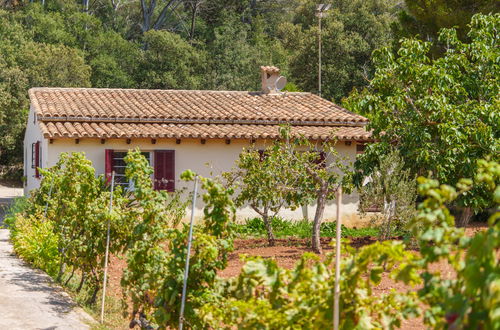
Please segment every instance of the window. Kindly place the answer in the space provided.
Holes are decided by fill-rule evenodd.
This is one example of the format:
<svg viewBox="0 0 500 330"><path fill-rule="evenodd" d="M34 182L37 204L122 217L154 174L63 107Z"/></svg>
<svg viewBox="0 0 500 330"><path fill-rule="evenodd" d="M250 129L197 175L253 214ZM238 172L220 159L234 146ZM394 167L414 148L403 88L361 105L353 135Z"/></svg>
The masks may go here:
<svg viewBox="0 0 500 330"><path fill-rule="evenodd" d="M128 188L130 186L130 182L125 175L126 163L124 159L127 155L127 151L115 151L113 150L111 158L111 172L115 172L114 182L116 186L117 185ZM151 161L150 152L142 152L141 154L147 159L151 165Z"/></svg>
<svg viewBox="0 0 500 330"><path fill-rule="evenodd" d="M149 163L154 165L154 176L153 174L154 188L157 190L165 190L173 192L175 189L175 154L173 150L157 150L153 152L142 152ZM110 184L113 170L115 173L115 184L125 187L133 189L130 185L131 183L126 179L125 175L126 163L124 159L127 154L127 151L118 151L107 149L105 156L105 168L107 180Z"/></svg>
<svg viewBox="0 0 500 330"><path fill-rule="evenodd" d="M35 177L39 179L40 176L38 168L41 167L41 146L40 141L36 141L38 142L32 143L31 168L35 170Z"/></svg>
<svg viewBox="0 0 500 330"><path fill-rule="evenodd" d="M356 152L357 154L361 154L364 153L364 152L366 148L366 144L362 144L358 143L356 145Z"/></svg>

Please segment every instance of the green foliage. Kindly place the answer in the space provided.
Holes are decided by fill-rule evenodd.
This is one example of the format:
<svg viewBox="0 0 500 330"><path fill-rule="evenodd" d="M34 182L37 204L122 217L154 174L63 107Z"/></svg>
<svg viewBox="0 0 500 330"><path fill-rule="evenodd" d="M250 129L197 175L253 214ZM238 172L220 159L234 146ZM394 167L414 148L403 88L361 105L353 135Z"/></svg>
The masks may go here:
<svg viewBox="0 0 500 330"><path fill-rule="evenodd" d="M186 325L192 328L201 328L204 323L198 310L215 299L213 290L217 279L217 272L224 269L227 265L229 253L233 250L232 226L235 216L235 208L230 196L230 192L221 185L210 179L199 177L202 188L207 192L202 196L205 203L203 221L201 225L196 228L193 238L192 253L190 257L190 271L188 280L186 306L185 313ZM178 326L179 314L181 302L182 283L187 252L188 225L184 225L182 229L172 229L168 248L169 252L167 270L163 278L163 284L155 302L157 309L155 313L155 319L162 328ZM189 180L189 175L184 178Z"/></svg>
<svg viewBox="0 0 500 330"><path fill-rule="evenodd" d="M279 217L273 217L271 223L274 233L277 238L286 238L290 237L307 238L312 236L312 222L306 220L292 221L283 219ZM246 219L244 223L235 225L235 232L242 236L259 237L266 235L266 228L262 218L252 218L250 219ZM341 232L342 237L354 237L377 236L379 232L379 229L374 227L364 228L349 228L342 225ZM336 222L323 222L320 229L321 237L335 237L336 233Z"/></svg>
<svg viewBox="0 0 500 330"><path fill-rule="evenodd" d="M432 43L411 39L403 39L397 57L386 47L374 53L376 73L368 88L360 93L355 93L344 103L348 109L367 115L371 121L369 125L377 142L370 146L355 164L364 176L369 175L378 164L377 159L390 150L389 146L393 143L413 175L426 175L431 171L433 176L443 183L455 185L461 177L473 177L478 159L499 154L500 74L498 38L500 15L477 15L473 17L469 34L471 43L463 43L458 39L455 29L441 30L440 41L447 45L446 51L442 58L433 59L428 55ZM478 210L489 206L481 190L475 190L460 196L459 204Z"/></svg>
<svg viewBox="0 0 500 330"><path fill-rule="evenodd" d="M400 25L396 34L407 37L416 35L425 40L436 40L441 28L449 28L456 27L460 39L463 40L467 39L468 25L473 15L479 13L487 14L492 13L498 13L500 10L500 5L495 0L476 0L472 1L468 0L449 1L443 0L406 0L404 9L400 12Z"/></svg>
<svg viewBox="0 0 500 330"><path fill-rule="evenodd" d="M500 325L500 262L498 257L500 249L500 213L498 208L500 204L500 164L494 161L480 160L478 164L478 171L474 179L462 179L457 184L457 188L447 185L441 185L435 180L419 178L419 193L426 198L419 208L418 216L415 221L419 233L418 238L422 258L415 266L425 269L421 275L424 281L424 287L418 291L421 300L430 307L424 314L426 324L436 329L461 327L475 329L497 329ZM445 206L461 195L471 190L475 186L484 189L494 206L494 212L488 222L489 228L470 237L466 236L463 228L454 227L454 218ZM432 264L439 261L445 261L456 273L456 277L446 278L432 268Z"/></svg>
<svg viewBox="0 0 500 330"><path fill-rule="evenodd" d="M371 61L371 54L375 49L390 45L392 41L391 26L396 20L394 13L394 1L388 0L343 0L333 2L330 10L322 20L322 95L328 99L339 100L350 92L354 88L364 87L373 74L373 65ZM302 90L316 92L318 88L318 26L317 19L314 15L317 1L301 1L300 5L295 12L294 23L282 23L279 29L283 35L287 48L292 50L291 54L290 69L293 80Z"/></svg>
<svg viewBox="0 0 500 330"><path fill-rule="evenodd" d="M371 220L380 225L381 229L380 234L380 239L386 239L398 233L409 233L409 222L415 217L416 209L416 179L412 178L408 170L403 168L406 166L396 150L379 159L380 165L376 167L370 177L371 181L360 189L360 207L362 212L366 214L365 210L370 207L376 207L382 211L382 216L373 216Z"/></svg>
<svg viewBox="0 0 500 330"><path fill-rule="evenodd" d="M5 212L4 221L4 225L9 229L10 235L10 240L12 241L14 250L19 257L36 267L45 271L52 276L56 275L59 267L58 238L53 231L53 222L43 220L43 213L39 212L32 214L27 213L31 206L31 200L24 197L19 197L14 199Z"/></svg>
<svg viewBox="0 0 500 330"><path fill-rule="evenodd" d="M228 185L237 191L235 202L237 206L249 205L253 210L261 216L266 228L268 240L270 246L274 245L275 239L271 219L275 218L280 210L288 204L292 204L291 207L296 207L294 201L299 197L296 196L300 176L295 175L292 171L293 164L291 154L283 151L287 146L281 141L276 141L270 146L260 151L256 150L255 147L250 149L244 149L240 154L235 167L231 172L227 172L222 174Z"/></svg>
<svg viewBox="0 0 500 330"><path fill-rule="evenodd" d="M102 175L96 177L92 163L81 153L75 153L69 154L63 153L55 166L46 170L40 170L43 176L38 193L34 195L35 208L47 205L47 221L51 221L53 225L53 231L58 237L61 265L58 277L60 281L66 266L79 271L84 279L93 292L89 303L94 303L99 289L101 285L107 228L108 220L110 224L110 232L113 238L113 243L110 247L110 253L117 253L122 251L127 243L130 227L126 220L121 214L121 206L125 201L121 194L121 190L118 186L114 193L113 198L115 206L113 212L109 212L110 193Z"/></svg>
<svg viewBox="0 0 500 330"><path fill-rule="evenodd" d="M280 268L273 259L247 258L240 276L220 281L219 299L202 307L201 314L210 327L228 329L237 324L239 329L287 329L294 328L307 329L330 328L332 324L332 313L334 278L333 274L332 255L328 255L323 262L318 257L307 252L292 270ZM392 328L400 326L402 319L415 315L417 307L412 294L405 295L394 292L382 295L374 295L371 288L380 283L384 267L391 270L390 276L410 283L419 279L413 269L406 273L406 262L413 260L412 255L404 251L404 247L401 243L385 242L366 246L358 250L347 249L348 257L342 259L341 269L340 329L367 328Z"/></svg>
<svg viewBox="0 0 500 330"><path fill-rule="evenodd" d="M133 182L134 190L134 203L127 206L124 211L124 216L133 226L129 232L130 237L127 249L127 267L124 272L121 282L123 288L124 302L131 298L134 314L140 311L150 315L154 308L154 301L168 271L169 252L164 248L171 236L171 232L180 222L185 213L185 204L180 201L178 193L171 196L165 191L157 191L153 189L153 184L150 177L153 171L148 162L139 150L127 154L125 161L127 162L126 175Z"/></svg>
<svg viewBox="0 0 500 330"><path fill-rule="evenodd" d="M41 213L28 216L20 212L16 217L14 226L10 227L10 238L17 255L34 266L43 270L51 276L56 276L58 272L60 260L58 248L59 246L58 236L54 232L54 224L50 221L44 221Z"/></svg>
<svg viewBox="0 0 500 330"><path fill-rule="evenodd" d="M186 204L180 202L178 194L170 195L164 191L155 191L149 176L152 170L138 150L128 154L126 158L127 164L126 174L134 183L134 204L130 205L125 217L136 222L127 252L127 266L122 279L125 300L131 297L133 305L133 316L139 312L154 318L161 327L169 326L174 327L178 325L184 269L187 251L187 240L189 228L188 224L179 224L184 215ZM190 265L190 271L185 316L188 324L194 328L201 322L197 313L197 309L211 299L213 285L218 271L226 268L229 252L233 249L231 224L234 220L235 208L230 198L230 192L217 183L209 179L199 177L202 189L207 192L202 196L205 203L202 223L195 228ZM193 180L195 175L190 171L186 171L180 177L186 180Z"/></svg>
<svg viewBox="0 0 500 330"><path fill-rule="evenodd" d="M149 31L144 36L143 40L147 45L148 49L144 54L144 59L139 68L140 87L145 88L170 89L195 89L200 88L203 71L204 56L203 52L197 50L184 40L178 35L167 31Z"/></svg>

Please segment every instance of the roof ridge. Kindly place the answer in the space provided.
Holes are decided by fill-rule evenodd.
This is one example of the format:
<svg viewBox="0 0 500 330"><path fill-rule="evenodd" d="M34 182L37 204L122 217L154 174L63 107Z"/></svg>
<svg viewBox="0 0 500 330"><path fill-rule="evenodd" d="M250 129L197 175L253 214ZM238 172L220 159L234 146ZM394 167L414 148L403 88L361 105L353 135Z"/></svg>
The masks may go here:
<svg viewBox="0 0 500 330"><path fill-rule="evenodd" d="M198 89L194 90L184 89L151 89L129 88L104 88L82 87L33 87L29 89L29 92L42 91L87 91L89 90L97 92L114 91L136 91L167 92L187 92L198 93L202 92L207 93L231 93L252 94L270 96L278 96L286 94L305 95L316 95L310 92L291 92L287 91L277 94L271 94L265 93L261 91L248 91L226 90L206 90ZM329 100L323 99L327 101Z"/></svg>

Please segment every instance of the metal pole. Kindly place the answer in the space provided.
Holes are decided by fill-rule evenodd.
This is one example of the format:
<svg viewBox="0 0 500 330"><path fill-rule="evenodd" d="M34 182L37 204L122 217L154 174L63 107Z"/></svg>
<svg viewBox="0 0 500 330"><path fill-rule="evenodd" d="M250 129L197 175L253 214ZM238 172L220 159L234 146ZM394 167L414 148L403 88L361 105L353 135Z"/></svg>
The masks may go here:
<svg viewBox="0 0 500 330"><path fill-rule="evenodd" d="M340 285L340 264L341 242L341 215L342 193L342 187L340 186L337 190L337 210L336 214L337 218L336 231L336 243L335 266L335 276L334 299L334 330L339 330L339 307Z"/></svg>
<svg viewBox="0 0 500 330"><path fill-rule="evenodd" d="M105 300L106 290L107 278L108 264L108 260L110 240L110 220L108 216L107 227L106 247L105 254L104 276L103 283L103 289L101 307L101 323L105 322L104 321L104 314ZM113 199L114 183L114 179L115 173L113 170L112 174L111 183L111 192L109 206L109 212L111 216L111 214L113 206Z"/></svg>
<svg viewBox="0 0 500 330"><path fill-rule="evenodd" d="M318 93L321 98L322 91L321 93L322 87L321 77L322 69L322 62L321 64L322 58L321 38L322 32L321 21L323 13L320 11L318 15L319 19L319 32L318 45L319 53L318 72Z"/></svg>
<svg viewBox="0 0 500 330"><path fill-rule="evenodd" d="M183 283L182 297L181 302L181 307L179 319L179 329L182 330L183 328L184 316L185 302L186 298L187 282L189 271L189 267L190 255L192 239L193 231L194 215L196 198L197 194L198 182L198 176L196 176L194 183L194 189L192 205L192 209L190 222L190 226L188 240L187 252Z"/></svg>

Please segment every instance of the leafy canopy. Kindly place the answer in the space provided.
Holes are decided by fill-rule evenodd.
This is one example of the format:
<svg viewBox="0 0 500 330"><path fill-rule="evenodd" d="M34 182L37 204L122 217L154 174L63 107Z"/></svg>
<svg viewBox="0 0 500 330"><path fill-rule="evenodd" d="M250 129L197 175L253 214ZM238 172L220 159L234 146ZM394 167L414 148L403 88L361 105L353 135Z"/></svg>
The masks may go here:
<svg viewBox="0 0 500 330"><path fill-rule="evenodd" d="M428 55L432 44L415 39L404 39L396 56L387 48L376 51L374 57L376 72L367 89L352 94L344 103L347 108L366 115L370 120L369 128L373 130L373 136L378 142L369 146L356 165L363 175L369 175L377 164L380 157L389 151L391 145L395 146L414 175L426 175L430 172L441 182L453 185L462 177L472 177L476 170L478 159L500 154L500 64L498 60L500 53L499 40L500 14L474 16L471 22L470 43L460 42L454 29L442 29L439 40L448 46L442 58L433 59ZM477 208L487 206L478 191L471 191L460 199L465 205Z"/></svg>

